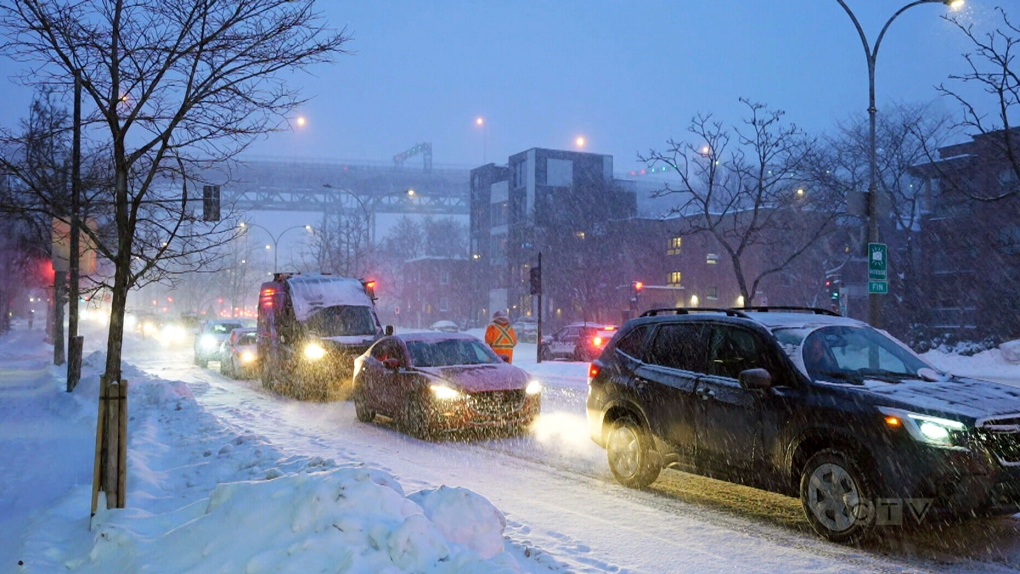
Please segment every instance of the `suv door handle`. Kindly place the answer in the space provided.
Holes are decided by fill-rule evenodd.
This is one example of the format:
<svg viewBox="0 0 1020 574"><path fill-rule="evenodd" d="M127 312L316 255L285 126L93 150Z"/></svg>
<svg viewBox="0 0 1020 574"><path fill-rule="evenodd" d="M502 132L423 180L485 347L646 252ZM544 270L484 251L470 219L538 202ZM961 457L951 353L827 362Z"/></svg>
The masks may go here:
<svg viewBox="0 0 1020 574"><path fill-rule="evenodd" d="M708 400L715 397L715 393L714 390L708 389L703 387L698 389L696 393L698 395L704 400Z"/></svg>

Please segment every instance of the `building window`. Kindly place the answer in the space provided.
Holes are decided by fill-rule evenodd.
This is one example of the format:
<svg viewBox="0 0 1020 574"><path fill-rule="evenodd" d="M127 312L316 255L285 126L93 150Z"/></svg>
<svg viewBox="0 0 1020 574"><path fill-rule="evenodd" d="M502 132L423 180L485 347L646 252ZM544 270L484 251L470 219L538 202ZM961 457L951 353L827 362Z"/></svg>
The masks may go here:
<svg viewBox="0 0 1020 574"><path fill-rule="evenodd" d="M450 285L450 271L445 269L440 271L439 283L442 285Z"/></svg>
<svg viewBox="0 0 1020 574"><path fill-rule="evenodd" d="M442 298L440 298L439 305L439 310L442 312L449 312L449 299L445 297Z"/></svg>
<svg viewBox="0 0 1020 574"><path fill-rule="evenodd" d="M509 201L504 201L502 202L491 204L490 219L490 225L494 227L497 226L507 225L509 221Z"/></svg>
<svg viewBox="0 0 1020 574"><path fill-rule="evenodd" d="M668 273L667 284L671 286L678 286L681 284L682 274L679 270Z"/></svg>
<svg viewBox="0 0 1020 574"><path fill-rule="evenodd" d="M682 237L677 236L670 238L668 247L667 251L667 255L679 255L681 251L682 243Z"/></svg>
<svg viewBox="0 0 1020 574"><path fill-rule="evenodd" d="M707 288L706 298L709 300L718 300L718 290L717 286L711 286Z"/></svg>
<svg viewBox="0 0 1020 574"><path fill-rule="evenodd" d="M706 256L706 264L713 265L717 264L719 258L718 254L712 253L708 253Z"/></svg>

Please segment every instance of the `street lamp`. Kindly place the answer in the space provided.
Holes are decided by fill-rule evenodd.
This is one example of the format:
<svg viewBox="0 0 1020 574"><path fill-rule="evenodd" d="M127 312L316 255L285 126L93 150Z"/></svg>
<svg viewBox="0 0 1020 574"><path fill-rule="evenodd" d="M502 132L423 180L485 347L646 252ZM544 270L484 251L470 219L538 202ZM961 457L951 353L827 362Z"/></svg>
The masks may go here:
<svg viewBox="0 0 1020 574"><path fill-rule="evenodd" d="M483 137L483 165L486 164L487 158L486 123L484 117L477 117L475 121L476 125L482 129Z"/></svg>
<svg viewBox="0 0 1020 574"><path fill-rule="evenodd" d="M298 225L286 228L277 235L275 235L267 228L258 224L247 222L242 222L239 224L242 229L246 229L248 227L256 227L261 229L269 235L273 243L272 248L274 257L273 272L275 273L278 269L278 244L280 239L289 231L295 229L304 229L310 232L314 231L311 225Z"/></svg>
<svg viewBox="0 0 1020 574"><path fill-rule="evenodd" d="M893 14L882 28L873 47L869 43L866 35L859 21L844 0L836 0L851 19L862 41L868 66L869 88L869 105L868 109L869 119L869 185L867 197L868 243L879 243L879 220L877 190L877 151L875 85L875 72L877 55L882 41L889 27L898 16L910 8L922 4L942 4L957 10L964 4L964 0L916 0L905 5ZM878 327L882 301L878 293L869 293L869 303L868 322Z"/></svg>

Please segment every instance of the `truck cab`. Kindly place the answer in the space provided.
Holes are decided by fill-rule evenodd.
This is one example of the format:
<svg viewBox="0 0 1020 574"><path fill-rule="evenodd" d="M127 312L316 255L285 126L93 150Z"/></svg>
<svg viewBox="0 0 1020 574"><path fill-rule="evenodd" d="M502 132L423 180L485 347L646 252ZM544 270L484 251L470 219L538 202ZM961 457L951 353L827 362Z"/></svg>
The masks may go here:
<svg viewBox="0 0 1020 574"><path fill-rule="evenodd" d="M261 285L258 306L258 352L261 359L260 376L263 386L303 399L333 400L344 398L350 389L353 372L353 360L384 334L375 309L374 282L325 274L275 273L273 279Z"/></svg>

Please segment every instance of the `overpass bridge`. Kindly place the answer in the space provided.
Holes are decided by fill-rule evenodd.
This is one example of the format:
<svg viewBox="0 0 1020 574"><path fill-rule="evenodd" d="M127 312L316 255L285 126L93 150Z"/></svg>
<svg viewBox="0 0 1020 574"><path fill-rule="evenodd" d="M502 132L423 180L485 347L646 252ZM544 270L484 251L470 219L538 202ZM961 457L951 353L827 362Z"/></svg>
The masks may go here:
<svg viewBox="0 0 1020 574"><path fill-rule="evenodd" d="M469 214L470 170L465 167L433 167L428 171L418 168L379 163L275 158L253 158L242 160L227 173L205 174L203 179L211 183L226 181L221 187L221 204L225 210L242 211L285 211L318 212L335 215L360 211L373 216L377 213L436 215L465 215Z"/></svg>

